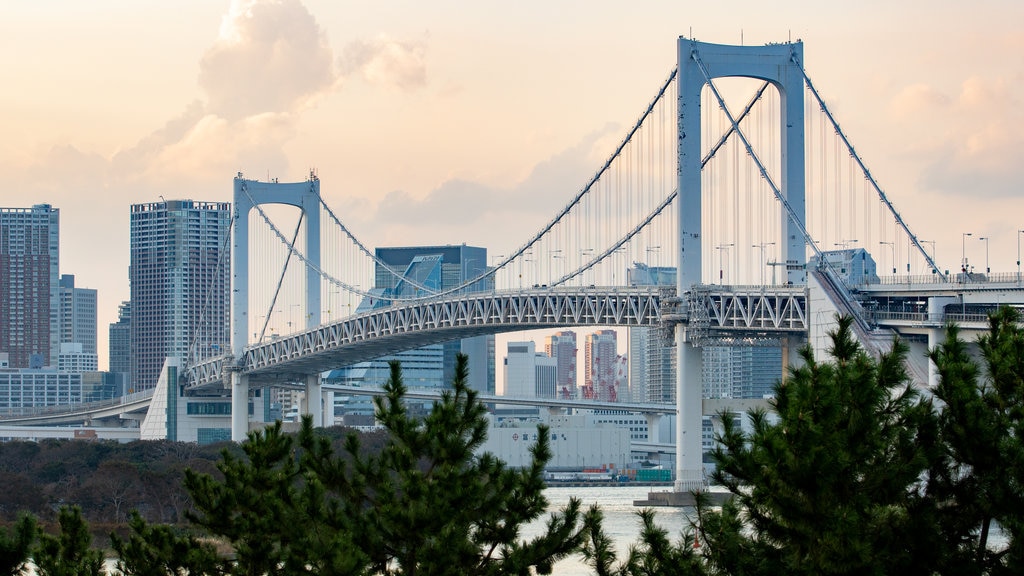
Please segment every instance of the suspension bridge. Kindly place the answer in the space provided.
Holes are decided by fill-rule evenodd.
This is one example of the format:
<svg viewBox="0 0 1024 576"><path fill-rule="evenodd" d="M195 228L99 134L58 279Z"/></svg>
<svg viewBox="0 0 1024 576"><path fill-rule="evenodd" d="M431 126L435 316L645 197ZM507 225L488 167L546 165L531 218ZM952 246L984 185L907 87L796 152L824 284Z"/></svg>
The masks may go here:
<svg viewBox="0 0 1024 576"><path fill-rule="evenodd" d="M208 342L197 336L181 365L179 385L184 395L231 397L231 438L241 441L248 431L249 398L254 389L289 384L305 387L306 398L320 398L322 372L430 344L487 334L569 326L647 327L672 332L676 346L676 489L683 491L702 487L700 345L724 341L799 338L821 339L837 312L855 316L858 336L871 352L883 351L895 330L922 330L932 343L957 304L967 321L967 294L979 302L1023 303L1020 276L1001 284L951 275L938 266L871 173L804 69L802 42L749 46L717 45L679 37L676 64L607 159L579 191L550 191L568 198L564 206L530 236L490 257L486 253L439 265L445 282L419 275L415 266L394 266L362 242L322 198L316 173L303 182L257 181L240 174L234 180L231 269L231 342ZM630 271L638 266L672 272L674 285L642 285ZM905 265L906 277L906 288L894 274ZM323 416L311 409L316 424Z"/></svg>

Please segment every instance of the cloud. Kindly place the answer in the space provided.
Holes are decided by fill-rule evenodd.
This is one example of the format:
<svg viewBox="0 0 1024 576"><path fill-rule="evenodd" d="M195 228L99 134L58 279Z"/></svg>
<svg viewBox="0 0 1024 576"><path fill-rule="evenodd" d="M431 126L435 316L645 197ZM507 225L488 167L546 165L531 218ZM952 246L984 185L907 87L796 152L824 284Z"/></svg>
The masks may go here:
<svg viewBox="0 0 1024 576"><path fill-rule="evenodd" d="M1024 188L1024 174L1020 172L1019 159L1024 156L1024 134L1018 129L1024 122L1024 115L1020 111L1020 97L1014 92L1024 90L1019 78L1016 85L1005 78L986 79L972 78L964 82L951 110L940 118L947 128L931 152L932 158L922 173L921 182L924 187L944 194L991 197L1017 197Z"/></svg>
<svg viewBox="0 0 1024 576"><path fill-rule="evenodd" d="M333 52L324 33L308 10L297 0L234 0L222 24L220 37L201 60L199 83L207 96L209 112L230 120L271 112L296 111L319 95L329 91L338 79Z"/></svg>
<svg viewBox="0 0 1024 576"><path fill-rule="evenodd" d="M923 83L918 83L904 87L891 101L889 105L891 111L896 118L900 119L923 113L933 114L936 109L948 108L953 100L934 87Z"/></svg>
<svg viewBox="0 0 1024 576"><path fill-rule="evenodd" d="M446 181L421 198L417 198L404 191L392 191L377 206L375 212L364 220L373 224L381 242L409 244L424 242L436 243L438 233L450 234L446 242L465 242L495 246L505 242L520 242L543 225L585 185L604 161L612 148L614 139L621 137L621 127L610 124L585 137L577 144L536 164L524 180L504 188L456 178Z"/></svg>
<svg viewBox="0 0 1024 576"><path fill-rule="evenodd" d="M341 72L346 75L359 75L370 84L394 86L403 89L413 89L425 86L427 79L425 57L425 46L421 43L396 41L384 35L372 41L354 41L347 45L339 61Z"/></svg>

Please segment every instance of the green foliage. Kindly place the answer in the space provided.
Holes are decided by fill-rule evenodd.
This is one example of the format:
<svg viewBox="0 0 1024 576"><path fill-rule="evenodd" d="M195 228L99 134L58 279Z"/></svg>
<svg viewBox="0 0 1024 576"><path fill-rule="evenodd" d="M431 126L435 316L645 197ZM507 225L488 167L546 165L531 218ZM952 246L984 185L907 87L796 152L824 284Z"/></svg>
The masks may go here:
<svg viewBox="0 0 1024 576"><path fill-rule="evenodd" d="M222 478L207 474L187 473L186 484L196 510L189 518L198 527L231 545L235 557L225 567L228 574L425 574L549 574L555 562L582 549L594 521L585 522L577 499L549 518L545 532L531 539L520 540L521 527L543 514L548 503L544 497L543 468L551 456L547 428L540 428L529 467L513 470L492 455L476 453L487 437L486 409L467 385L467 357L459 356L452 387L422 420L409 416L402 401L406 391L398 363L392 363L386 398L376 400L377 418L388 432L380 453L366 454L356 434L349 434L342 454L337 454L331 439L315 430L307 417L297 438L282 433L280 423L248 437L241 456L225 452L218 466ZM182 541L166 533L159 534L137 519L133 539L151 563L166 566L154 574L174 573L166 559Z"/></svg>
<svg viewBox="0 0 1024 576"><path fill-rule="evenodd" d="M62 507L58 514L59 531L57 535L40 533L38 546L33 557L39 576L100 576L106 573L103 567L103 555L101 551L92 547L92 537L78 507Z"/></svg>
<svg viewBox="0 0 1024 576"><path fill-rule="evenodd" d="M21 574L30 555L37 533L37 524L34 517L24 513L11 530L0 530L0 574L14 576Z"/></svg>
<svg viewBox="0 0 1024 576"><path fill-rule="evenodd" d="M712 573L735 574L910 574L927 565L926 550L913 549L902 535L917 528L909 512L916 506L917 495L910 489L929 465L917 433L933 419L930 403L920 401L902 366L908 347L898 340L876 363L861 349L852 335L850 318L838 318L838 328L832 335L831 362L818 362L808 345L801 353L805 365L791 370L789 379L777 386L775 404L779 422L773 424L763 411L751 413L752 433L744 434L729 416L722 415L721 445L713 454L718 467L714 478L734 494L734 501L719 512L703 511L700 529L709 550L707 557Z"/></svg>
<svg viewBox="0 0 1024 576"><path fill-rule="evenodd" d="M584 559L594 567L597 576L699 576L706 575L704 558L700 554L698 536L692 528L684 532L679 542L673 543L669 540L667 531L655 524L655 513L648 508L636 512L642 528L638 543L630 548L626 561L615 566L616 558L611 541L603 531L601 523L602 515L596 506L590 509L587 519L590 529L590 538L583 551Z"/></svg>
<svg viewBox="0 0 1024 576"><path fill-rule="evenodd" d="M985 370L980 368L954 325L947 327L945 342L930 353L941 377L934 395L944 403L937 431L939 441L929 482L929 494L936 500L935 514L946 546L941 549L945 562L962 574L1018 574L1024 571L1024 464L1024 333L1019 312L1005 306L991 316L988 334L977 339ZM1000 527L1009 542L1005 549L992 546L991 537L996 526Z"/></svg>
<svg viewBox="0 0 1024 576"><path fill-rule="evenodd" d="M213 546L190 535L180 535L169 525L147 525L138 513L133 513L129 521L132 533L126 541L113 533L111 537L112 545L118 560L117 566L119 571L126 576L207 575L218 575L226 572L222 567L222 562Z"/></svg>

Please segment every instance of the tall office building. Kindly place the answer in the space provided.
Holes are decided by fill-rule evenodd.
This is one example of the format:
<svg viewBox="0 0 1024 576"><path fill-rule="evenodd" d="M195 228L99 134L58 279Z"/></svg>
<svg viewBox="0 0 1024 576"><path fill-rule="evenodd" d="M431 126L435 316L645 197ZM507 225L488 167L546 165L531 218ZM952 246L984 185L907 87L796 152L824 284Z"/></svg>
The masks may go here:
<svg viewBox="0 0 1024 576"><path fill-rule="evenodd" d="M67 344L77 343L82 345L82 353L97 355L97 291L93 289L75 287L75 275L62 274L59 281L60 303L61 335L60 344Z"/></svg>
<svg viewBox="0 0 1024 576"><path fill-rule="evenodd" d="M618 381L617 377L619 358L617 351L617 333L613 330L600 330L586 336L585 345L585 381L583 397L608 402L615 402L620 400L617 388Z"/></svg>
<svg viewBox="0 0 1024 576"><path fill-rule="evenodd" d="M576 334L571 331L561 331L547 337L545 341L545 353L550 357L555 359L557 368L556 373L556 391L558 398L567 399L577 398L577 347Z"/></svg>
<svg viewBox="0 0 1024 576"><path fill-rule="evenodd" d="M127 382L131 369L131 301L123 301L118 308L118 322L109 324L108 335L108 371L119 375L121 385L130 384ZM127 389L130 386L123 386Z"/></svg>
<svg viewBox="0 0 1024 576"><path fill-rule="evenodd" d="M458 286L486 271L487 252L485 248L462 245L376 248L376 256L386 267L378 263L375 270L375 285L371 292L373 296L363 300L356 311L363 311L387 304L391 298L416 297ZM397 359L402 364L404 384L409 387L444 388L449 387L454 375L457 354L463 353L469 356L469 387L480 392L493 394L495 390L494 335L475 337L448 341L398 353L354 366L332 371L328 378L332 380L371 385L382 385L389 375L388 361ZM493 290L493 277L489 277L470 287L468 291ZM401 278L387 269L397 272Z"/></svg>
<svg viewBox="0 0 1024 576"><path fill-rule="evenodd" d="M58 276L59 265L59 210L47 204L39 204L29 208L0 208L0 353L8 353L10 368L39 368L45 366L56 367L58 362L60 335L60 308Z"/></svg>
<svg viewBox="0 0 1024 576"><path fill-rule="evenodd" d="M503 396L525 398L554 398L556 391L557 363L555 359L543 353L536 352L536 345L532 340L522 342L509 342L507 346L507 354L504 364L504 387L501 392Z"/></svg>
<svg viewBox="0 0 1024 576"><path fill-rule="evenodd" d="M710 345L702 348L703 365L702 370L703 394L705 398L761 399L774 396L774 386L781 378L783 369L781 347L748 345L738 341L737 345Z"/></svg>
<svg viewBox="0 0 1024 576"><path fill-rule="evenodd" d="M131 386L136 391L155 387L166 357L175 356L185 362L192 358L205 358L229 349L230 257L229 233L231 214L230 203L176 200L132 205L130 215L130 269L131 317L130 326Z"/></svg>
<svg viewBox="0 0 1024 576"><path fill-rule="evenodd" d="M632 400L638 402L671 403L675 402L675 386L676 362L675 345L671 332L658 328L631 328L629 334L629 386ZM658 267L648 266L642 263L636 263L627 272L630 284L638 286L675 286L677 270L673 267Z"/></svg>

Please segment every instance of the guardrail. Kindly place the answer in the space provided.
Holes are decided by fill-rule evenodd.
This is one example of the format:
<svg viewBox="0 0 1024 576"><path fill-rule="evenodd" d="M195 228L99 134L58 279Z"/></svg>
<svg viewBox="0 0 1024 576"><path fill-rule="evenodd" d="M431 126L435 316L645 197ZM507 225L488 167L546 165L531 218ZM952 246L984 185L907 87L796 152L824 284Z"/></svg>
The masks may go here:
<svg viewBox="0 0 1024 576"><path fill-rule="evenodd" d="M85 402L37 407L0 408L0 421L4 418L17 418L43 416L92 411L135 403L152 397L153 389L129 394L110 399L91 402Z"/></svg>

